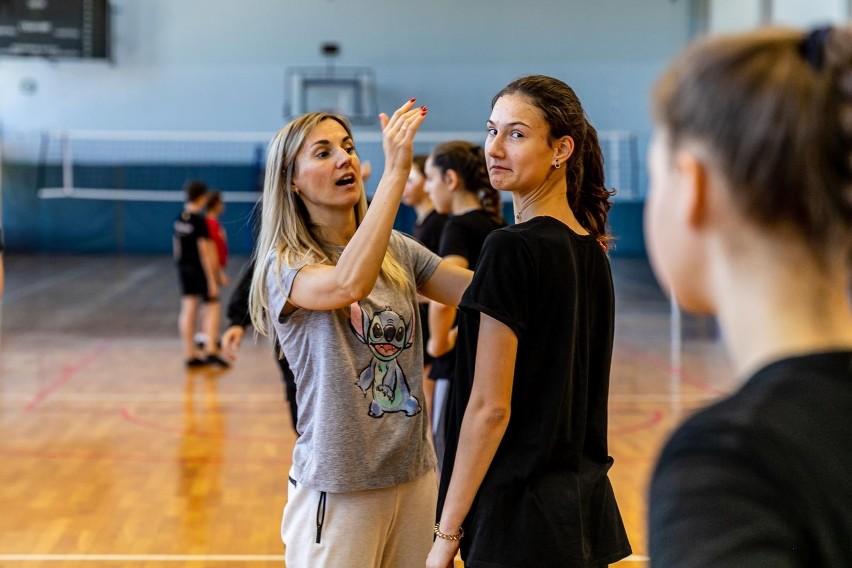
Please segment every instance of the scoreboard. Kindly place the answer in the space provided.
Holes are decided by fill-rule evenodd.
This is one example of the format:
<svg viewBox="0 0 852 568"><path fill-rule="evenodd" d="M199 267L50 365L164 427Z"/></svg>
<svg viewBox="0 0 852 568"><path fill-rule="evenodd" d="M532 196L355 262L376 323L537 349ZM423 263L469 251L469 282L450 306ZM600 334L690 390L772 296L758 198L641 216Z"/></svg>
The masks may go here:
<svg viewBox="0 0 852 568"><path fill-rule="evenodd" d="M0 0L0 56L31 56L49 58L94 58L107 59L109 55L110 38L109 29L109 0Z"/></svg>

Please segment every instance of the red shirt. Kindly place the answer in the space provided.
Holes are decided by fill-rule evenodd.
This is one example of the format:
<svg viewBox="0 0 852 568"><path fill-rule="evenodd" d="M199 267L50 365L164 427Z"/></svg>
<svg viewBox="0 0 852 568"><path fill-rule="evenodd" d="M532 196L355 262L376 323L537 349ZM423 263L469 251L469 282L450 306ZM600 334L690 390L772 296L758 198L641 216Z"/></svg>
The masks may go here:
<svg viewBox="0 0 852 568"><path fill-rule="evenodd" d="M224 268L227 263L228 250L226 233L219 221L208 216L206 219L209 235L214 242L218 253L219 265Z"/></svg>

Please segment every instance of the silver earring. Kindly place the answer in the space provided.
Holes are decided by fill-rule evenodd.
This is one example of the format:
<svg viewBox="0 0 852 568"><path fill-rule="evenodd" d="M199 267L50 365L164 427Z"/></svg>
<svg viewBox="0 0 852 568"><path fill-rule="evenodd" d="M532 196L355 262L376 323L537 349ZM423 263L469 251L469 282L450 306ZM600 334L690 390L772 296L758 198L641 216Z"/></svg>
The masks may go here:
<svg viewBox="0 0 852 568"><path fill-rule="evenodd" d="M561 163L557 160L555 160L554 163L553 167L556 169L558 169L561 167Z"/></svg>

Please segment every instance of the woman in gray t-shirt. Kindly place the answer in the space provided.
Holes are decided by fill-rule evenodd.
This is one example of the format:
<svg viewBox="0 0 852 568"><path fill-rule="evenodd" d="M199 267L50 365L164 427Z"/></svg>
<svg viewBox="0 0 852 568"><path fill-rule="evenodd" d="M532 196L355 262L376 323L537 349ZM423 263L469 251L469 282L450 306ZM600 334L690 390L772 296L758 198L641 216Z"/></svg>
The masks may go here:
<svg viewBox="0 0 852 568"><path fill-rule="evenodd" d="M417 294L456 306L472 274L443 262L419 243L391 230L411 164L414 135L426 114L425 107L413 108L413 98L390 117L381 114L385 168L369 210L351 130L345 118L327 113L308 113L285 126L270 143L264 188L262 218L250 303L253 322L262 333L275 333L296 377L299 437L295 447L282 529L288 567L423 566L431 544L436 500L435 457L429 439L422 392L422 352Z"/></svg>

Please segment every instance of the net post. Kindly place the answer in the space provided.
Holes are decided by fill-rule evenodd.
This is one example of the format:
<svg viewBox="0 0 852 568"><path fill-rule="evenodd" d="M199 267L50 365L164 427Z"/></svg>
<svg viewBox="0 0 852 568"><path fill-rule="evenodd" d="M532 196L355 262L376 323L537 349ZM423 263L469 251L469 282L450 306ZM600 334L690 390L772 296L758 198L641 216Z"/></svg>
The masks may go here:
<svg viewBox="0 0 852 568"><path fill-rule="evenodd" d="M60 133L60 138L62 157L62 172L63 192L65 196L72 196L74 187L73 174L73 158L70 138L67 132Z"/></svg>

